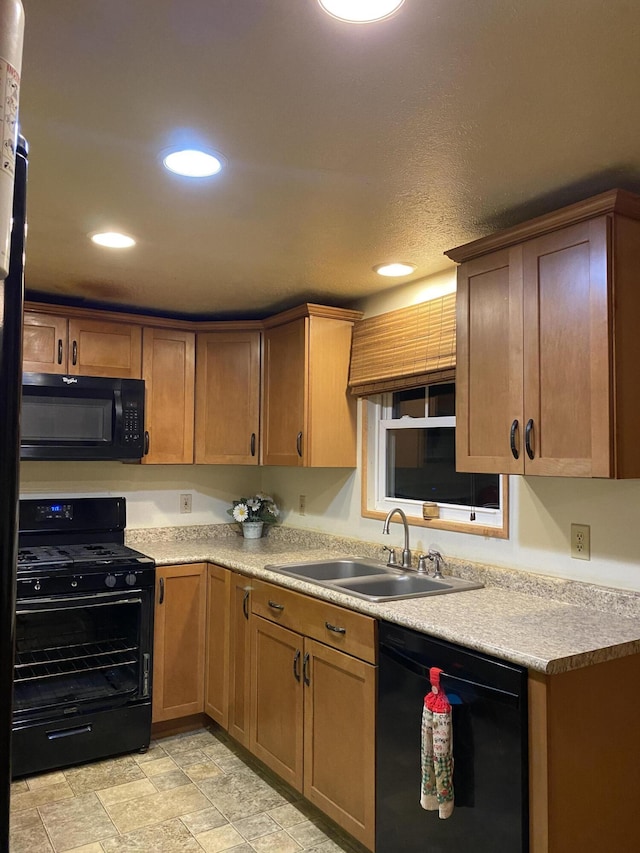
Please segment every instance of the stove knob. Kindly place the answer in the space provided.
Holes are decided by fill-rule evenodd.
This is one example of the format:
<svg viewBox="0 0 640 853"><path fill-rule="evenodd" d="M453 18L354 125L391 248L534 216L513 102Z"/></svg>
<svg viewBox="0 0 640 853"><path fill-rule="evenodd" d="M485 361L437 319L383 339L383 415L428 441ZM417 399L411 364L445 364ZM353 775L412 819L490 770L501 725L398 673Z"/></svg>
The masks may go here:
<svg viewBox="0 0 640 853"><path fill-rule="evenodd" d="M73 579L71 582L71 586L72 588L76 588L78 585L78 584L77 580Z"/></svg>
<svg viewBox="0 0 640 853"><path fill-rule="evenodd" d="M125 580L126 584L130 586L133 586L136 582L136 576L135 574L130 572L126 575Z"/></svg>
<svg viewBox="0 0 640 853"><path fill-rule="evenodd" d="M105 585L110 588L116 587L115 586L117 582L116 577L112 574L108 574L105 579Z"/></svg>
<svg viewBox="0 0 640 853"><path fill-rule="evenodd" d="M36 580L34 586L34 590L36 591L40 591L41 587L40 581L38 580Z"/></svg>

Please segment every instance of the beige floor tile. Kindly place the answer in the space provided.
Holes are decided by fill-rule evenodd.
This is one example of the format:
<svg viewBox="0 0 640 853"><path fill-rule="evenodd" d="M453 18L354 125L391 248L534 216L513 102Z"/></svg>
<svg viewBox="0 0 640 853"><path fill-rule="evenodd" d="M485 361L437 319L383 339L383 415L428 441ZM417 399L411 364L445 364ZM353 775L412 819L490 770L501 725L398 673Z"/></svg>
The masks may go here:
<svg viewBox="0 0 640 853"><path fill-rule="evenodd" d="M76 847L64 852L65 853L104 853L104 849L102 845L98 842L89 844L80 847Z"/></svg>
<svg viewBox="0 0 640 853"><path fill-rule="evenodd" d="M107 811L117 828L119 833L124 835L138 829L154 825L193 812L210 807L211 803L207 799L194 785L192 784L121 803L116 803L107 807Z"/></svg>
<svg viewBox="0 0 640 853"><path fill-rule="evenodd" d="M255 839L251 842L251 846L255 849L256 853L294 853L303 849L286 831L283 830Z"/></svg>
<svg viewBox="0 0 640 853"><path fill-rule="evenodd" d="M48 834L57 853L97 842L117 835L116 828L109 818L103 806L95 793L90 793L71 799L40 806L39 811Z"/></svg>
<svg viewBox="0 0 640 853"><path fill-rule="evenodd" d="M136 780L145 778L144 774L138 765L131 756L124 756L114 759L110 759L83 765L65 770L64 774L66 778L76 795L80 795Z"/></svg>
<svg viewBox="0 0 640 853"><path fill-rule="evenodd" d="M144 778L100 790L97 793L102 803L106 806L155 793L156 789L149 779Z"/></svg>
<svg viewBox="0 0 640 853"><path fill-rule="evenodd" d="M28 791L29 790L26 779L21 779L11 783L11 795L20 792Z"/></svg>
<svg viewBox="0 0 640 853"><path fill-rule="evenodd" d="M345 844L344 846L334 840L327 840L319 844L309 848L307 848L306 853L352 853L353 849L351 846Z"/></svg>
<svg viewBox="0 0 640 853"><path fill-rule="evenodd" d="M262 813L234 822L234 825L244 838L250 841L261 836L279 831L281 828L268 814Z"/></svg>
<svg viewBox="0 0 640 853"><path fill-rule="evenodd" d="M203 849L208 853L220 853L231 849L243 844L244 839L240 833L232 826L228 824L197 835L196 839Z"/></svg>
<svg viewBox="0 0 640 853"><path fill-rule="evenodd" d="M314 822L307 820L304 822L288 828L288 833L305 849L322 843L330 839L328 833L328 828L320 823L320 821Z"/></svg>
<svg viewBox="0 0 640 853"><path fill-rule="evenodd" d="M151 779L152 783L158 791L164 791L190 784L192 780L181 770L177 768L171 772L154 775Z"/></svg>
<svg viewBox="0 0 640 853"><path fill-rule="evenodd" d="M267 812L279 825L285 829L307 821L311 815L315 813L312 807L302 801L295 804L290 803L271 809Z"/></svg>
<svg viewBox="0 0 640 853"><path fill-rule="evenodd" d="M215 762L211 761L206 761L182 767L183 771L195 782L220 776L223 772Z"/></svg>
<svg viewBox="0 0 640 853"><path fill-rule="evenodd" d="M189 749L187 750L176 750L171 753L171 757L178 766L182 767L198 763L207 762L212 762L212 759L207 756L201 749Z"/></svg>
<svg viewBox="0 0 640 853"><path fill-rule="evenodd" d="M214 807L213 807L189 814L181 816L181 820L193 835L197 835L222 825L228 823L227 819Z"/></svg>
<svg viewBox="0 0 640 853"><path fill-rule="evenodd" d="M67 781L63 771L55 771L36 776L29 777L26 781L29 790L32 790Z"/></svg>
<svg viewBox="0 0 640 853"><path fill-rule="evenodd" d="M73 798L74 792L67 782L65 781L35 789L19 792L11 797L11 809L13 813L58 801Z"/></svg>
<svg viewBox="0 0 640 853"><path fill-rule="evenodd" d="M156 760L142 764L140 766L145 775L149 777L173 771L178 768L170 756L166 756Z"/></svg>
<svg viewBox="0 0 640 853"><path fill-rule="evenodd" d="M53 849L50 843L40 816L36 808L32 808L12 815L10 829L10 847L11 853L53 853Z"/></svg>
<svg viewBox="0 0 640 853"><path fill-rule="evenodd" d="M166 756L166 753L160 744L152 742L145 753L137 753L133 755L134 761L138 764L147 763L145 762L156 760L159 758Z"/></svg>
<svg viewBox="0 0 640 853"><path fill-rule="evenodd" d="M105 841L102 845L105 853L202 853L202 849L194 838L177 818L154 826L134 831L119 837Z"/></svg>

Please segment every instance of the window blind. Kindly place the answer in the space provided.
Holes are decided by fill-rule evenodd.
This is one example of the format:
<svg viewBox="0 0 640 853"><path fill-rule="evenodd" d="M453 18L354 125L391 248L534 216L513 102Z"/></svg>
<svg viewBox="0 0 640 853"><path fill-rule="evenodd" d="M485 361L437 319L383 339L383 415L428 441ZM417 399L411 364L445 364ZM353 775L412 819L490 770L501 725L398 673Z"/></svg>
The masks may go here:
<svg viewBox="0 0 640 853"><path fill-rule="evenodd" d="M455 293L363 320L354 325L350 368L349 385L352 395L363 396L404 389L443 381L452 381L455 377Z"/></svg>

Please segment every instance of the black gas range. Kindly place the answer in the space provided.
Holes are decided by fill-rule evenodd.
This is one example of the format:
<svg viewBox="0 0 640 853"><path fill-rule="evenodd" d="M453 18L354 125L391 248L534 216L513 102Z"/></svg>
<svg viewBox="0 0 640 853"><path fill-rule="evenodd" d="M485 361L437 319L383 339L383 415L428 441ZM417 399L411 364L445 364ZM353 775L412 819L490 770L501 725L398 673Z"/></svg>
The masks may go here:
<svg viewBox="0 0 640 853"><path fill-rule="evenodd" d="M152 559L125 545L126 503L124 498L63 498L20 500L17 577L16 642L13 714L13 776L23 775L147 747L150 739L155 564Z"/></svg>

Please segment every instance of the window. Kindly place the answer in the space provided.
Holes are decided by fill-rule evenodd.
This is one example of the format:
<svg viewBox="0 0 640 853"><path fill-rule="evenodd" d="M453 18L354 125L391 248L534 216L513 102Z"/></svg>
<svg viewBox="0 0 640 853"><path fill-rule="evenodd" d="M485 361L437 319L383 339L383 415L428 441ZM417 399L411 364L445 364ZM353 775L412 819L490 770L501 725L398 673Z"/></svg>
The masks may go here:
<svg viewBox="0 0 640 853"><path fill-rule="evenodd" d="M446 528L502 537L506 536L506 512L501 508L507 504L506 479L497 474L458 473L455 469L455 383L448 382L377 395L363 401L366 439L364 443L363 514L382 518L393 506L401 506L412 522L439 528ZM426 501L437 504L437 509L426 510L439 516L428 521L423 520L423 505Z"/></svg>

